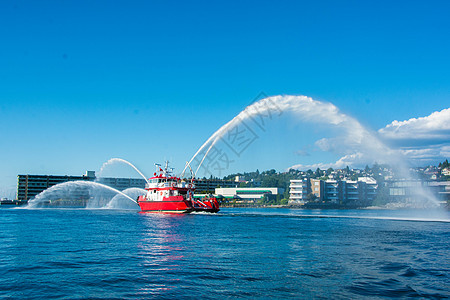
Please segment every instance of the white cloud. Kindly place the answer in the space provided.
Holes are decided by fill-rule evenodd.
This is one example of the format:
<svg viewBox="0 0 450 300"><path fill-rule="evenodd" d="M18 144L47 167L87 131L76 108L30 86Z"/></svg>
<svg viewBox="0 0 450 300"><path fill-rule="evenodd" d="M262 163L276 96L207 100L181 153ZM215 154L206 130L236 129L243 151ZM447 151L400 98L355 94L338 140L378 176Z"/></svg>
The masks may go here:
<svg viewBox="0 0 450 300"><path fill-rule="evenodd" d="M417 148L406 148L400 150L402 154L410 160L416 161L416 164L420 164L422 165L436 162L438 160L443 160L446 158L450 157L450 146L443 146L437 145L439 146L432 146Z"/></svg>
<svg viewBox="0 0 450 300"><path fill-rule="evenodd" d="M297 150L295 153L296 155L301 156L310 156L309 152L305 150Z"/></svg>
<svg viewBox="0 0 450 300"><path fill-rule="evenodd" d="M450 107L433 113L425 117L413 118L403 121L394 121L378 131L380 138L390 143L399 147L401 153L410 161L417 165L421 165L435 163L450 156Z"/></svg>
<svg viewBox="0 0 450 300"><path fill-rule="evenodd" d="M320 150L330 152L328 151L332 151L333 147L333 145L330 139L326 138L323 138L315 142L315 144Z"/></svg>
<svg viewBox="0 0 450 300"><path fill-rule="evenodd" d="M290 167L289 169L306 170L310 169L314 170L318 168L323 169L333 168L334 169L340 169L344 168L348 166L353 167L362 167L370 162L370 158L366 157L363 153L355 153L353 154L345 155L335 162L333 163L321 163L305 165L301 164L295 165Z"/></svg>
<svg viewBox="0 0 450 300"><path fill-rule="evenodd" d="M450 142L450 108L448 108L443 110L434 112L429 116L417 118L413 118L403 121L394 121L378 131L382 138L393 140L410 140L414 141L421 140L426 140L430 143L435 143Z"/></svg>
<svg viewBox="0 0 450 300"><path fill-rule="evenodd" d="M450 157L450 146L444 146L440 148L440 153L441 157L446 158Z"/></svg>
<svg viewBox="0 0 450 300"><path fill-rule="evenodd" d="M366 164L372 164L376 161L380 163L388 163L392 164L397 160L406 160L413 164L418 165L431 164L450 156L450 108L441 111L437 111L426 117L414 118L403 121L395 121L378 131L378 133L373 135L368 131L361 128L359 123L356 127L356 135L349 130L349 134L341 137L327 138L322 138L315 142L315 146L323 151L340 153L344 155L337 162L312 164L306 165L300 164L292 166L291 168L303 170L320 168L325 169L330 167L335 168L343 168L347 166L360 167ZM393 145L398 145L393 148L383 147L381 143L375 139L376 135L382 140L388 141ZM376 143L370 143L373 139ZM347 123L342 121L341 125Z"/></svg>

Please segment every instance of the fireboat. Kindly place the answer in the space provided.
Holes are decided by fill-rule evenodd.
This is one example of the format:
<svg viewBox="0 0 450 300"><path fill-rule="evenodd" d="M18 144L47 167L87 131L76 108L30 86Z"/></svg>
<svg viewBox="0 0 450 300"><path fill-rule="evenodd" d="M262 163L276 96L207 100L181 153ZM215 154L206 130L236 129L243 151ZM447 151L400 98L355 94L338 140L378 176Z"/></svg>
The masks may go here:
<svg viewBox="0 0 450 300"><path fill-rule="evenodd" d="M157 170L149 180L145 190L147 191L145 195L142 195L137 198L137 202L143 212L179 213L205 212L216 213L219 211L219 204L216 198L205 195L202 199L194 199L195 184L194 183L194 175L191 170L192 176L190 180L178 178L173 173L173 168L169 168L167 161L163 170L160 164L155 164Z"/></svg>

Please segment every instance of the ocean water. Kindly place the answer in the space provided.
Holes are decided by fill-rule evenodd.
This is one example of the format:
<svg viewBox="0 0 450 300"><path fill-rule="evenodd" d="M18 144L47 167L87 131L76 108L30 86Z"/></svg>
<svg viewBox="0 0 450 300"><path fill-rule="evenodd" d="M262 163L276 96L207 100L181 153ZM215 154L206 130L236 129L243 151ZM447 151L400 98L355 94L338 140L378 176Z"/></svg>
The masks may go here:
<svg viewBox="0 0 450 300"><path fill-rule="evenodd" d="M0 209L0 299L157 299L290 298L342 299L357 298L402 298L413 297L437 299L450 297L450 217L449 212L368 210L300 210L278 209L224 209L218 214L165 215L142 213L131 210L47 209Z"/></svg>

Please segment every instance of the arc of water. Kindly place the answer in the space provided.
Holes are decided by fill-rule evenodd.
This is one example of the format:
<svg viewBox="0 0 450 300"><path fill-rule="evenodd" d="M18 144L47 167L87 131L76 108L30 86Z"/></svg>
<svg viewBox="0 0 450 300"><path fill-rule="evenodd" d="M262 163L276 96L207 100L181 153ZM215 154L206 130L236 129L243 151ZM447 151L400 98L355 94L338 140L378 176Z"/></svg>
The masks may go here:
<svg viewBox="0 0 450 300"><path fill-rule="evenodd" d="M217 137L211 144L210 146L204 155L201 161L194 174L194 176L195 178L199 170L205 159L214 145L218 139L220 137Z"/></svg>
<svg viewBox="0 0 450 300"><path fill-rule="evenodd" d="M247 107L246 110L242 111L242 112L220 128L212 135L205 142L197 151L193 156L185 167L183 171L184 173L188 165L190 165L195 158L203 149L210 144L210 145L207 151L203 157L200 164L197 168L195 174L196 175L201 165L211 149L216 144L219 139L221 139L228 129L234 125L241 121L241 116L242 116L245 111L246 113Z"/></svg>
<svg viewBox="0 0 450 300"><path fill-rule="evenodd" d="M290 111L302 117L303 120L318 123L322 123L340 127L346 130L353 143L357 144L361 144L361 139L366 139L371 138L371 145L378 148L378 150L387 148L356 120L340 112L337 107L330 103L322 102L318 101L306 96L274 96L262 99L248 106L231 120L220 128L212 135L208 139L196 152L189 162L190 164L200 152L209 146L208 150L202 160L202 163L210 149L223 137L226 132L234 126L249 119L254 119L261 115L265 115L274 111L282 112L286 111ZM328 118L322 118L325 114Z"/></svg>
<svg viewBox="0 0 450 300"><path fill-rule="evenodd" d="M116 189L106 185L100 183L94 182L90 182L93 184L100 187L113 191L124 196L137 204L137 201L133 199L129 196L122 192Z"/></svg>
<svg viewBox="0 0 450 300"><path fill-rule="evenodd" d="M68 181L70 182L66 182L55 185L45 190L39 194L33 199L29 202L28 206L32 207L40 202L39 200L44 199L45 199L45 195L52 192L71 185L82 186L90 186L99 187L110 190L114 192L122 195L137 204L137 201L133 199L129 196L122 192L116 189L106 185L100 183L88 181Z"/></svg>
<svg viewBox="0 0 450 300"><path fill-rule="evenodd" d="M265 98L258 101L248 106L235 117L212 134L206 141L197 151L186 166L183 173L199 153L209 146L196 171L197 173L205 159L214 145L223 137L226 132L234 126L249 119L253 119L260 115L266 115L274 111L282 112L289 111L300 117L304 121L315 123L323 124L344 129L346 134L341 142L356 151L360 151L366 155L368 159L385 161L395 165L399 165L401 169L407 170L407 164L399 151L394 150L388 147L378 138L376 134L366 128L359 122L355 119L339 111L337 107L330 103L318 101L306 96L292 96L288 95L284 96L279 95Z"/></svg>
<svg viewBox="0 0 450 300"><path fill-rule="evenodd" d="M100 170L100 174L102 173L106 166L112 163L117 162L121 162L126 164L130 166L142 177L146 180L147 184L149 184L149 182L145 175L135 166L130 162L124 159L118 158L112 158L103 164Z"/></svg>

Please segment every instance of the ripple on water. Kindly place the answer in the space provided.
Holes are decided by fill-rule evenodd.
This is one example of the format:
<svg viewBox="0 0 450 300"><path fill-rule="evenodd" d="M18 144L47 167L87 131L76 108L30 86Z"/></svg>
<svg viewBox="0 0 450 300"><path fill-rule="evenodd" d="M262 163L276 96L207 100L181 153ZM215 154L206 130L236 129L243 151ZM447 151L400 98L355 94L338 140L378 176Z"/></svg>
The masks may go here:
<svg viewBox="0 0 450 300"><path fill-rule="evenodd" d="M290 210L267 210L225 209L214 217L201 215L187 216L173 216L144 215L133 212L82 210L1 211L0 220L7 219L16 225L3 227L0 236L0 298L13 299L65 299L125 299L246 298L252 299L287 298L338 298L345 299L358 298L395 297L444 298L450 296L449 277L450 272L449 223L416 222L349 218L309 217L286 217ZM365 213L340 211L340 215ZM326 215L328 211L321 211L320 215Z"/></svg>
<svg viewBox="0 0 450 300"><path fill-rule="evenodd" d="M352 292L358 295L367 296L374 296L397 297L417 297L421 296L417 291L410 286L402 284L401 282L395 279L392 278L383 280L379 281L359 282L353 283L348 289Z"/></svg>

